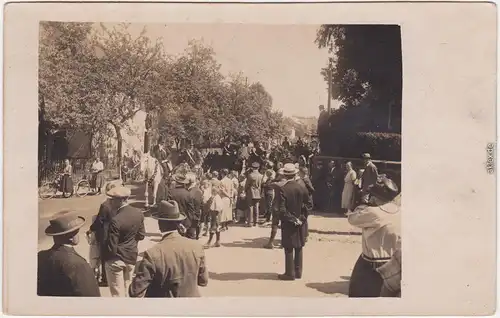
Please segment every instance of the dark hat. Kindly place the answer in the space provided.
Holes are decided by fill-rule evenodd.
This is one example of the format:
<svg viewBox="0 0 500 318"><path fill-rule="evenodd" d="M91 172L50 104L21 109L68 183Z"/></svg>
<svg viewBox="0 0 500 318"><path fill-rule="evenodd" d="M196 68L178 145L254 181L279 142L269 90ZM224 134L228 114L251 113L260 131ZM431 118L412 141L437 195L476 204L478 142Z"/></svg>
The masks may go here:
<svg viewBox="0 0 500 318"><path fill-rule="evenodd" d="M257 162L253 162L251 165L252 168L259 168L260 166L261 165Z"/></svg>
<svg viewBox="0 0 500 318"><path fill-rule="evenodd" d="M373 185L368 188L368 192L372 195L378 198L385 200L391 200L395 198L398 194L399 189L398 188L396 184L390 179L384 176L378 180L376 184Z"/></svg>
<svg viewBox="0 0 500 318"><path fill-rule="evenodd" d="M45 234L49 236L55 236L70 233L77 230L83 226L85 222L85 218L76 214L76 212L72 211L65 210L58 213L53 216L49 221L50 225L45 229Z"/></svg>
<svg viewBox="0 0 500 318"><path fill-rule="evenodd" d="M363 153L362 156L363 159L371 159L371 155L368 153Z"/></svg>
<svg viewBox="0 0 500 318"><path fill-rule="evenodd" d="M183 221L187 217L180 213L178 205L176 201L170 200L168 201L161 201L159 205L158 210L157 212L152 214L152 218L162 221Z"/></svg>
<svg viewBox="0 0 500 318"><path fill-rule="evenodd" d="M179 174L175 174L172 178L176 183L184 184L188 184L189 182L189 180L186 175L177 173Z"/></svg>

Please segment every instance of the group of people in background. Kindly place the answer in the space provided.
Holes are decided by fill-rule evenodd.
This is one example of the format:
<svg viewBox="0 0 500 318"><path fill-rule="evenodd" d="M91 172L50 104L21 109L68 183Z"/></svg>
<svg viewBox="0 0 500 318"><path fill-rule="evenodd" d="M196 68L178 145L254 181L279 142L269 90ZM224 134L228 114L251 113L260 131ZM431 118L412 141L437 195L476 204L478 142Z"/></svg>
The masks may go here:
<svg viewBox="0 0 500 318"><path fill-rule="evenodd" d="M78 242L78 233L85 220L73 212L65 211L55 215L45 233L54 238L54 247L38 254L38 294L50 296L100 296L98 285L109 286L112 297L200 297L198 286L206 286L208 278L204 249L221 246L221 234L230 229L229 223L240 223L250 228L259 225L259 217L263 217L263 224L271 225L269 242L263 247L273 249L277 232L281 227L281 246L285 254L285 272L277 277L282 280L302 279L303 263L302 251L308 239L308 218L315 204L321 204L321 193L318 197L318 176L309 177L309 168L291 160L263 165L255 159L244 172L226 169L206 173L201 175L189 170L175 173L151 217L157 219L162 238L158 244L146 251L138 263L138 242L146 237L143 212L127 203L131 193L121 180L108 183L104 190L107 196L86 235L95 252L90 265L72 249ZM363 237L362 254L354 266L349 289L349 297L397 296L400 292L401 252L399 222L400 193L394 182L384 176L380 176L369 154L363 154L364 170L357 174L349 161L342 168L331 162L319 173L326 177L329 205L340 193L340 202L351 225L361 228ZM97 179L102 167L97 159L92 167ZM204 236L209 236L205 244L195 242Z"/></svg>
<svg viewBox="0 0 500 318"><path fill-rule="evenodd" d="M372 161L369 152L362 155L363 164L362 168L357 171L353 169L353 163L349 161L343 162L332 160L325 165L321 162L317 163L313 169L312 178L312 182L317 190L314 197L315 210L327 212L336 212L347 213L360 202L366 203L369 197L368 188L374 185L379 177L378 169Z"/></svg>

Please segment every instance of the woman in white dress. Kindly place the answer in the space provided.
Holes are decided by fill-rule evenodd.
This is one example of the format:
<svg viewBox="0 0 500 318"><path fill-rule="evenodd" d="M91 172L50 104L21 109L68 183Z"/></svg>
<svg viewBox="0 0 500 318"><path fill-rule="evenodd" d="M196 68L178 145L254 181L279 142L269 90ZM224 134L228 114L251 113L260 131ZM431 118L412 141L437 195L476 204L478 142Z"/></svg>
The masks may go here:
<svg viewBox="0 0 500 318"><path fill-rule="evenodd" d="M220 183L220 191L219 193L223 204L223 208L221 214L220 221L222 229L227 230L228 228L228 223L233 220L232 213L232 199L234 194L233 183L230 177L228 169L223 169L221 173L222 179Z"/></svg>
<svg viewBox="0 0 500 318"><path fill-rule="evenodd" d="M342 198L341 205L342 209L346 209L348 212L352 211L354 203L355 182L357 179L356 173L353 169L351 162L346 162L346 174L344 178L344 186L342 194Z"/></svg>

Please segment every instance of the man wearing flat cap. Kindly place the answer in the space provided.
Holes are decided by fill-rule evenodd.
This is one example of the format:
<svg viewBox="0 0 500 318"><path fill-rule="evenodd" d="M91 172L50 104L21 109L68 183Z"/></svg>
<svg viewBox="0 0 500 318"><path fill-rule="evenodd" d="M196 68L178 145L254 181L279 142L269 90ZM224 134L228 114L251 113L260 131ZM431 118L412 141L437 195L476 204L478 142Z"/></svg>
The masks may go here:
<svg viewBox="0 0 500 318"><path fill-rule="evenodd" d="M180 213L186 217L182 224L186 231L185 235L189 238L194 239L196 238L196 228L192 225L195 225L196 214L195 207L195 201L188 188L190 182L189 175L185 174L178 173L173 176L173 180L175 183L174 188L172 188L167 199L171 200L176 201L179 207Z"/></svg>
<svg viewBox="0 0 500 318"><path fill-rule="evenodd" d="M50 225L45 230L46 235L53 237L54 244L49 250L45 250L38 253L37 294L41 296L97 297L101 297L98 285L92 269L85 259L76 252L73 247L79 243L79 229L85 224L85 219L74 212L70 211L62 211L54 216L50 221Z"/></svg>
<svg viewBox="0 0 500 318"><path fill-rule="evenodd" d="M110 205L115 215L110 221L107 240L107 252L105 256L105 266L108 283L112 297L126 297L128 288L130 284L135 264L136 264L138 255L138 242L144 239L145 235L144 217L141 211L129 205L127 201L131 194L130 189L123 186L119 186L113 188L106 193L110 200Z"/></svg>
<svg viewBox="0 0 500 318"><path fill-rule="evenodd" d="M177 201L163 201L159 204L158 211L151 216L157 220L163 238L159 243L144 252L144 258L137 264L135 275L129 290L129 297L163 298L182 297L201 297L198 286L206 286L208 282L208 271L205 264L205 256L203 248L198 242L181 236L178 232L179 225L185 220L186 216L180 213Z"/></svg>
<svg viewBox="0 0 500 318"><path fill-rule="evenodd" d="M379 297L384 284L384 279L392 276L393 272L397 273L397 266L389 265L385 266L391 259L397 250L401 248L400 207L398 189L397 185L391 180L384 177L368 189L369 197L368 203L357 207L353 212L347 213L349 223L354 226L362 229L362 252L355 265L350 278L349 291L348 297Z"/></svg>

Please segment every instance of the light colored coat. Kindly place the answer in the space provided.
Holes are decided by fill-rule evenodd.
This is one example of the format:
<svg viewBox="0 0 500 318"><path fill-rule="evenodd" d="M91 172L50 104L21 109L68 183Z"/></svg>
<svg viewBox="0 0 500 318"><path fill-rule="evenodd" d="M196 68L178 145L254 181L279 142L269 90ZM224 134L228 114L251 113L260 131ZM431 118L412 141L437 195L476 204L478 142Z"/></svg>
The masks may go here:
<svg viewBox="0 0 500 318"><path fill-rule="evenodd" d="M352 212L347 214L348 218L348 222L352 225L362 229L362 253L364 258L371 261L375 261L386 262L390 260L396 249L401 248L401 222L400 207L392 201L380 206L371 206L363 205L359 206Z"/></svg>

